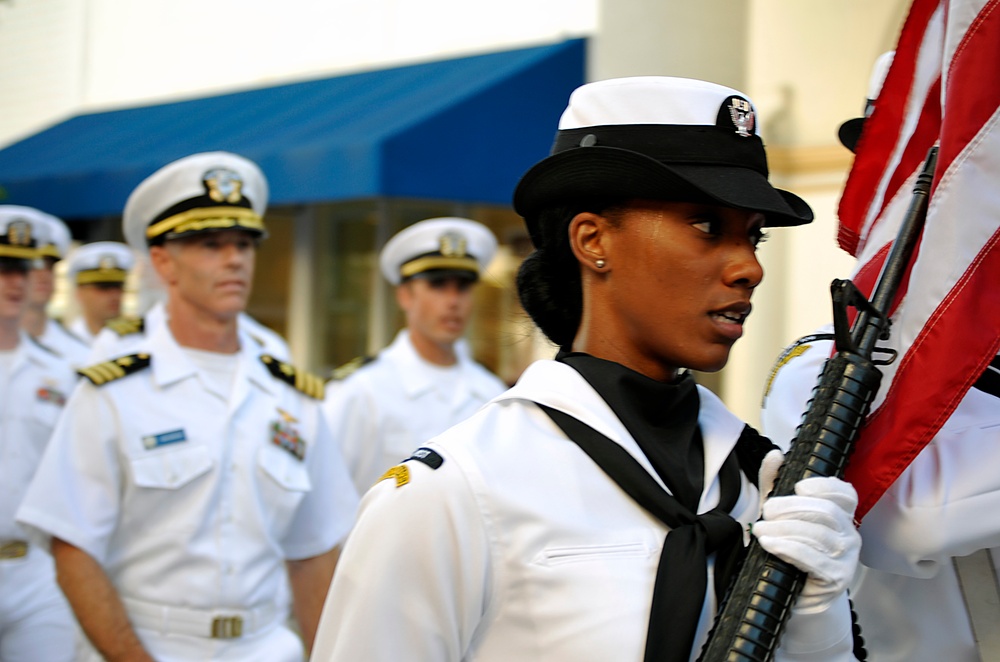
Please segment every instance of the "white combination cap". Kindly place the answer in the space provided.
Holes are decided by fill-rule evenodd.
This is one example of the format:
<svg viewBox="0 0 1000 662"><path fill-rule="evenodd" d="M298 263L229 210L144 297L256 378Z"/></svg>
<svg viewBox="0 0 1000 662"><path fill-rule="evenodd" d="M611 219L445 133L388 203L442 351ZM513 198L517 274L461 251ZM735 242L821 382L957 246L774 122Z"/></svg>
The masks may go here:
<svg viewBox="0 0 1000 662"><path fill-rule="evenodd" d="M413 277L435 278L446 277L457 277L476 280L492 259L497 249L497 239L486 226L468 219L451 217L441 217L421 221L400 231L387 242L380 255L381 270L385 278L394 285Z"/></svg>
<svg viewBox="0 0 1000 662"><path fill-rule="evenodd" d="M127 245L119 242L103 241L81 245L67 256L69 276L77 285L109 283L124 283L135 262L135 255Z"/></svg>
<svg viewBox="0 0 1000 662"><path fill-rule="evenodd" d="M31 225L40 257L52 257L58 259L64 258L69 250L72 238L68 227L62 220L52 215L31 207L15 205L0 205L0 216L19 218L25 220Z"/></svg>
<svg viewBox="0 0 1000 662"><path fill-rule="evenodd" d="M173 162L156 171L137 186L126 201L123 217L123 233L129 245L137 251L146 252L150 245L196 233L229 229L240 229L259 235L266 234L263 219L268 200L268 186L265 176L257 165L244 157L227 152L206 152L188 156Z"/></svg>
<svg viewBox="0 0 1000 662"><path fill-rule="evenodd" d="M32 208L10 205L0 205L0 258L26 261L19 267L27 269L30 265L29 261L41 257L37 248L37 235L31 214L25 213L25 210L35 212Z"/></svg>

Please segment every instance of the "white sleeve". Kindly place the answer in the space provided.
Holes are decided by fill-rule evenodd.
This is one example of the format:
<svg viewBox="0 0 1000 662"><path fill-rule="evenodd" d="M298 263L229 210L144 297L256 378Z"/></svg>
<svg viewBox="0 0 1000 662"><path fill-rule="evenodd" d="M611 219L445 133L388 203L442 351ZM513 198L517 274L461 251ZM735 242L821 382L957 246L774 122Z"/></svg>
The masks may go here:
<svg viewBox="0 0 1000 662"><path fill-rule="evenodd" d="M892 573L924 578L934 576L952 557L968 555L977 550L1000 546L1000 437L1000 401L994 396L972 388L938 433L890 487L863 520L861 531L863 538L861 560L865 565Z"/></svg>
<svg viewBox="0 0 1000 662"><path fill-rule="evenodd" d="M364 496L358 522L348 538L327 597L311 659L315 662L347 661L394 662L403 659L459 662L468 650L489 598L490 548L483 517L460 469L448 456L437 471L417 461L404 462L410 481L387 478L376 485Z"/></svg>
<svg viewBox="0 0 1000 662"><path fill-rule="evenodd" d="M820 373L832 350L833 344L831 340L819 340L795 345L779 358L767 383L760 416L762 432L784 451L788 450L810 399Z"/></svg>
<svg viewBox="0 0 1000 662"><path fill-rule="evenodd" d="M342 455L348 471L358 493L363 495L372 485L373 468L381 456L381 437L380 414L377 402L364 380L353 377L329 389L322 407L324 416L331 435Z"/></svg>
<svg viewBox="0 0 1000 662"><path fill-rule="evenodd" d="M117 525L122 491L122 471L116 440L117 418L101 392L86 379L81 379L76 386L58 422L38 468L17 513L17 519L27 529L34 540L47 548L52 537L57 537L83 550L100 562L105 559L108 543Z"/></svg>
<svg viewBox="0 0 1000 662"><path fill-rule="evenodd" d="M303 559L319 555L341 544L353 525L358 507L358 496L336 445L331 437L324 418L317 405L314 409L313 442L306 458L311 488L300 503L288 533L282 542L286 559Z"/></svg>

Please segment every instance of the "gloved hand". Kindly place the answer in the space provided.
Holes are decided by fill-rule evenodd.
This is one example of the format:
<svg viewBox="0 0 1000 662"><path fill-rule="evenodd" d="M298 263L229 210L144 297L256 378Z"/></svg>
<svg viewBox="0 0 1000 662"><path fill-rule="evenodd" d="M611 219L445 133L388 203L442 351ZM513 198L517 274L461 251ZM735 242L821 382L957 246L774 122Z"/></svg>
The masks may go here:
<svg viewBox="0 0 1000 662"><path fill-rule="evenodd" d="M854 487L839 478L817 477L802 480L795 484L795 495L766 498L762 506L762 520L753 524L752 532L765 550L807 573L807 580L795 606L796 611L822 611L844 591L855 574L862 539L852 521L858 501ZM771 451L763 460L760 473L761 498L771 491L778 467L783 459L779 451Z"/></svg>

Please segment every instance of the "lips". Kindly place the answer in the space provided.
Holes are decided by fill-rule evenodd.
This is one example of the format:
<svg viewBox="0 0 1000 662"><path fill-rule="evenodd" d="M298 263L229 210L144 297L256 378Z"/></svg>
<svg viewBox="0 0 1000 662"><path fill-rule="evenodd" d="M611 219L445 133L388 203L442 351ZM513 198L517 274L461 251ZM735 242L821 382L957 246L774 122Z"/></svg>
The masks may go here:
<svg viewBox="0 0 1000 662"><path fill-rule="evenodd" d="M741 337L743 332L743 325L752 310L752 306L748 303L738 303L710 312L709 315L722 335L732 340L735 340Z"/></svg>

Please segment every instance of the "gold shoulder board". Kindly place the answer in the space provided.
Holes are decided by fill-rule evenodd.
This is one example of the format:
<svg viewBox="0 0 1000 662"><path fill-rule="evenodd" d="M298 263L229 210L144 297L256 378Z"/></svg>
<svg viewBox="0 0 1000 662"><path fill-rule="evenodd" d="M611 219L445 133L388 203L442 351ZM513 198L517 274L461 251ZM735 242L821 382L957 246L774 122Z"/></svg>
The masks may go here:
<svg viewBox="0 0 1000 662"><path fill-rule="evenodd" d="M144 330L144 319L140 317L119 316L106 322L105 326L113 331L120 336L130 335L143 332Z"/></svg>
<svg viewBox="0 0 1000 662"><path fill-rule="evenodd" d="M284 381L303 393L315 399L323 400L325 391L325 383L317 376L304 370L300 370L289 364L265 354L260 356L261 360L269 370L273 376Z"/></svg>
<svg viewBox="0 0 1000 662"><path fill-rule="evenodd" d="M332 370L331 375L331 379L335 381L344 380L363 366L376 360L375 356L361 356L355 358L340 366Z"/></svg>
<svg viewBox="0 0 1000 662"><path fill-rule="evenodd" d="M91 381L95 385L100 386L139 371L149 366L151 361L150 355L143 353L119 357L115 359L80 369L76 372Z"/></svg>

